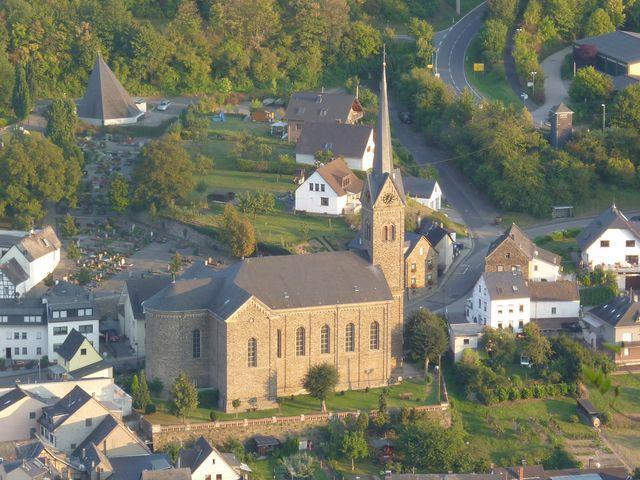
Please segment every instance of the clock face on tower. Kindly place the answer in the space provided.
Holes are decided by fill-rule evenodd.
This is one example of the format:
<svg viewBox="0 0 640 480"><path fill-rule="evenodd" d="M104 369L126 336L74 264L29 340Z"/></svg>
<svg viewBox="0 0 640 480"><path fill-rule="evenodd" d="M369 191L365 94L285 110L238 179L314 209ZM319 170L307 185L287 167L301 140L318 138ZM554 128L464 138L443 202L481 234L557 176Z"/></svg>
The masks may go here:
<svg viewBox="0 0 640 480"><path fill-rule="evenodd" d="M383 201L386 205L391 205L389 204L393 203L395 196L391 193L386 193L383 197L382 199Z"/></svg>

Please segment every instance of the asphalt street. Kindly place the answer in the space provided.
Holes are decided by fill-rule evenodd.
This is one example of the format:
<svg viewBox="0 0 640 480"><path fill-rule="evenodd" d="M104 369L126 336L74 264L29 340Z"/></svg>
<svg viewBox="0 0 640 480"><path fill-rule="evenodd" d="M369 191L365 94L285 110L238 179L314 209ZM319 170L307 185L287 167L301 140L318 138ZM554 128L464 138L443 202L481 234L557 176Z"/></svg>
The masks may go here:
<svg viewBox="0 0 640 480"><path fill-rule="evenodd" d="M436 52L435 73L440 75L443 81L453 87L456 93L461 93L466 87L480 100L481 96L467 80L465 69L465 61L466 53L470 43L482 27L486 4L482 3L469 12L450 28L435 35Z"/></svg>

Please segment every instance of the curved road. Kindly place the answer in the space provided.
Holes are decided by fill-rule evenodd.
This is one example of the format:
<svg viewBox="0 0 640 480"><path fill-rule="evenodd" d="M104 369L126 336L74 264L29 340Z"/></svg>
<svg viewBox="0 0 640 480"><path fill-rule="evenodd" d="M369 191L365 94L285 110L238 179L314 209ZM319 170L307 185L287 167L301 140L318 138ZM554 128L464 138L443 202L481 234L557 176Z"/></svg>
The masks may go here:
<svg viewBox="0 0 640 480"><path fill-rule="evenodd" d="M458 94L467 88L480 100L481 96L468 81L465 70L465 59L467 50L471 42L481 29L486 6L484 2L469 12L450 28L435 35L436 51L435 71L443 81L453 87Z"/></svg>

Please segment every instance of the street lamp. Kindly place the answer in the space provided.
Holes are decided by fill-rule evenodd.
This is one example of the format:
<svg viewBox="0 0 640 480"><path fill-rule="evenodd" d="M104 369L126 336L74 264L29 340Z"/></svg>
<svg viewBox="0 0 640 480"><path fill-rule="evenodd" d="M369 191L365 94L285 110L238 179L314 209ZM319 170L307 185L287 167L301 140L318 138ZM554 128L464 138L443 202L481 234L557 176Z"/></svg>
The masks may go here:
<svg viewBox="0 0 640 480"><path fill-rule="evenodd" d="M602 110L602 130L604 134L606 122L606 106L603 102L603 104L601 104Z"/></svg>
<svg viewBox="0 0 640 480"><path fill-rule="evenodd" d="M537 73L537 71L533 71L531 72L532 80L532 96L535 96L535 77Z"/></svg>

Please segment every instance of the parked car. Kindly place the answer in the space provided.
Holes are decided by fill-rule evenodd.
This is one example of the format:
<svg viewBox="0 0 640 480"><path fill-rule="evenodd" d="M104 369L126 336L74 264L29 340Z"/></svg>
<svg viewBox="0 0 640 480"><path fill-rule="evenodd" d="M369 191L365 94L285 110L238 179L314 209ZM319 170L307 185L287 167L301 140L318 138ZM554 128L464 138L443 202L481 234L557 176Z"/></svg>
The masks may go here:
<svg viewBox="0 0 640 480"><path fill-rule="evenodd" d="M109 329L104 331L105 337L107 343L115 342L119 342L121 339L116 330L114 329Z"/></svg>
<svg viewBox="0 0 640 480"><path fill-rule="evenodd" d="M413 122L412 116L411 116L410 112L409 112L404 111L399 113L399 117L401 122L407 124L412 124Z"/></svg>
<svg viewBox="0 0 640 480"><path fill-rule="evenodd" d="M166 111L169 107L171 104L172 103L168 100L162 100L159 105L158 104L157 110L162 111Z"/></svg>

